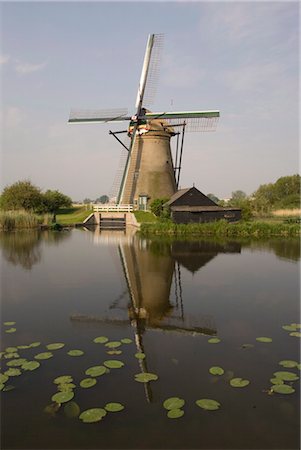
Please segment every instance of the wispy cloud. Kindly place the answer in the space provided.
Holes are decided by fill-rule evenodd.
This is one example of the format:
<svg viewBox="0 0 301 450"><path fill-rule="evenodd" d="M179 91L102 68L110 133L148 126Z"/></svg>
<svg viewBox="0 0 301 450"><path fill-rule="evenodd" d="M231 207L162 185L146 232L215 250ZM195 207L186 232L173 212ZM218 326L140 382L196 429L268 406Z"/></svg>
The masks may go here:
<svg viewBox="0 0 301 450"><path fill-rule="evenodd" d="M171 54L167 55L164 55L164 72L163 83L172 87L187 88L187 86L192 87L198 85L205 75L205 71L199 68L197 64L193 64L193 62L189 61L183 61L179 62L179 58L173 56Z"/></svg>
<svg viewBox="0 0 301 450"><path fill-rule="evenodd" d="M14 106L10 106L6 108L5 108L2 115L2 120L4 125L4 129L7 131L13 131L17 129L23 122L25 118L25 114L23 110L21 108Z"/></svg>
<svg viewBox="0 0 301 450"><path fill-rule="evenodd" d="M23 75L30 74L41 70L45 68L47 64L46 60L45 62L40 63L38 64L34 64L26 62L18 62L15 67L16 72Z"/></svg>
<svg viewBox="0 0 301 450"><path fill-rule="evenodd" d="M10 58L8 55L0 55L0 65L5 64L9 62Z"/></svg>

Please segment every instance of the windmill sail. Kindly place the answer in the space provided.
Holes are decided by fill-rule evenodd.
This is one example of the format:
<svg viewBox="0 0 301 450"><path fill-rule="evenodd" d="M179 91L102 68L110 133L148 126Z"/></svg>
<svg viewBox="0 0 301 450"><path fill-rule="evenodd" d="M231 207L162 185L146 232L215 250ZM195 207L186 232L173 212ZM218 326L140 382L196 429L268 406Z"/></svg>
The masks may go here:
<svg viewBox="0 0 301 450"><path fill-rule="evenodd" d="M96 110L84 110L72 109L70 113L69 123L73 123L106 122L128 121L131 118L127 116L129 110L125 108L120 108L118 109Z"/></svg>
<svg viewBox="0 0 301 450"><path fill-rule="evenodd" d="M175 127L185 124L185 131L191 132L206 131L215 131L220 114L219 111L185 111L183 112L153 112L145 114L145 119L150 120L154 119L161 120Z"/></svg>

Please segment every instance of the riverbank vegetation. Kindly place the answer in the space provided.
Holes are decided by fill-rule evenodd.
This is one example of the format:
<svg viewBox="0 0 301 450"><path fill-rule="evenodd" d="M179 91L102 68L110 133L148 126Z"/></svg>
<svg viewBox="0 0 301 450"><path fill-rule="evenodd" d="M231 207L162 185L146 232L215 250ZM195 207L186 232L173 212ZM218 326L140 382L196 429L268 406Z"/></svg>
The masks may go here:
<svg viewBox="0 0 301 450"><path fill-rule="evenodd" d="M6 231L10 231L16 229L25 229L34 228L38 227L43 224L46 225L51 225L51 216L47 215L40 216L34 213L28 212L24 210L19 211L0 211L0 230Z"/></svg>

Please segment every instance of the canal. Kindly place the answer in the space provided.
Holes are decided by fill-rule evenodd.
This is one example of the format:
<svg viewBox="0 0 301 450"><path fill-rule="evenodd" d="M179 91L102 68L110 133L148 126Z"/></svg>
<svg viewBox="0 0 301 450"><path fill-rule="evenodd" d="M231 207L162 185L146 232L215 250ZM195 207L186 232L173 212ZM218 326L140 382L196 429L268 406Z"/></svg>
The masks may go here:
<svg viewBox="0 0 301 450"><path fill-rule="evenodd" d="M300 248L298 240L205 240L145 239L131 232L89 230L0 233L1 263L1 449L298 449L300 445L299 433L300 315ZM82 412L99 407L102 420L89 424ZM179 408L170 409L167 400L174 397ZM196 402L203 399L215 400L211 402ZM205 409L209 404L217 409ZM106 368L89 370L96 366ZM56 378L66 376L61 382Z"/></svg>

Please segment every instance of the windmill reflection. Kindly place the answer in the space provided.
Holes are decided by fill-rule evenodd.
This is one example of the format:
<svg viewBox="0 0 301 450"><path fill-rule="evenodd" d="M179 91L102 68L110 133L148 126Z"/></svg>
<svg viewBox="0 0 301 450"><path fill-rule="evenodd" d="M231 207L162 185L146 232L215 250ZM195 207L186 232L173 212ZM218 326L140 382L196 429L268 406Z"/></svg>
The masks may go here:
<svg viewBox="0 0 301 450"><path fill-rule="evenodd" d="M179 332L194 335L200 334L211 335L216 335L217 330L212 316L185 313L184 308L182 280L182 271L183 267L193 273L199 270L208 263L220 253L240 252L240 245L234 243L225 245L200 241L190 242L155 240L142 239L134 233L127 231L102 231L97 227L91 235L95 244L115 244L113 248L117 248L126 286L126 290L116 299L112 302L105 316L85 315L78 314L70 316L72 320L78 323L97 322L101 323L126 324L129 320L134 330L137 352L141 352L146 355L145 359L139 361L141 372L148 372L147 359L147 352L143 344L143 335L146 329L155 329L165 332ZM144 384L147 401L151 401L152 395L149 382ZM124 299L127 299L127 304L123 305Z"/></svg>

